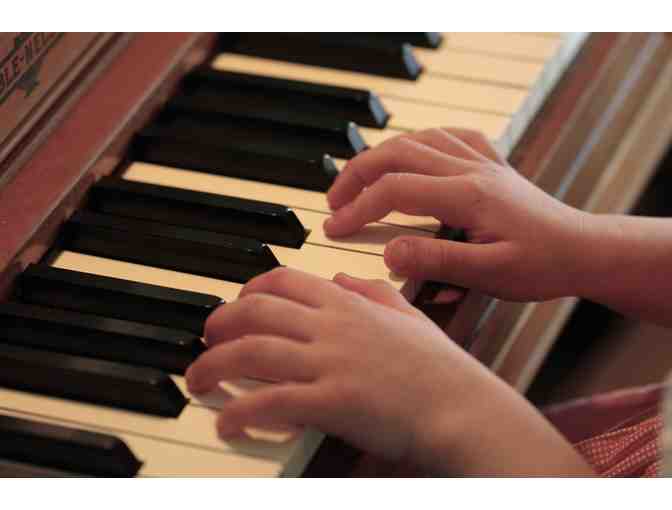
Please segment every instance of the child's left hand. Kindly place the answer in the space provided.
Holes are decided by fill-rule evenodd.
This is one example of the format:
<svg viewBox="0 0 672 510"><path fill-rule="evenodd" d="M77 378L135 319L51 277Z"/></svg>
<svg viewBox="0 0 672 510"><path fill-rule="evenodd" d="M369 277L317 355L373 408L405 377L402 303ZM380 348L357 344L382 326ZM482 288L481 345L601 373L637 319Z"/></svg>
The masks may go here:
<svg viewBox="0 0 672 510"><path fill-rule="evenodd" d="M341 275L330 281L284 267L256 278L246 285L237 301L227 304L214 312L207 322L205 336L210 348L188 369L187 380L191 392L200 393L213 389L219 381L248 377L279 382L231 401L221 411L217 424L221 436L239 435L244 427L257 427L306 425L343 438L362 448L391 460L408 458L422 464L437 453L436 445L461 434L474 405L474 395L487 395L492 399L498 392L514 392L455 344L437 327L386 283L360 280Z"/></svg>

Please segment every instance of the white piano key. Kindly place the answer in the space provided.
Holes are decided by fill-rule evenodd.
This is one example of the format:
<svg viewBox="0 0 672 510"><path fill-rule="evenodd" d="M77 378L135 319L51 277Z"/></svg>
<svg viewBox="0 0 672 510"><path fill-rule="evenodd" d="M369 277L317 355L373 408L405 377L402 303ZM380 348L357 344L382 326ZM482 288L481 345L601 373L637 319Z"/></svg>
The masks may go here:
<svg viewBox="0 0 672 510"><path fill-rule="evenodd" d="M451 32L446 35L446 40L439 51L444 50L456 49L513 58L543 62L551 58L562 43L561 39L541 36L529 33L499 33Z"/></svg>
<svg viewBox="0 0 672 510"><path fill-rule="evenodd" d="M328 238L323 229L323 222L330 217L330 213L294 208L294 212L302 224L309 232L305 242L316 245L327 246L361 252L382 255L388 242L397 237L405 235L413 235L425 237L432 237L432 233L428 231L380 223L375 223L365 226L360 232L342 239ZM198 191L205 191L209 189L209 193L216 193L224 187L207 188L207 183L191 179L191 175L187 175L188 179L171 179L169 186ZM245 194L245 198L264 200L255 194ZM239 189L239 186L234 184L232 188ZM268 198L272 195L264 195ZM223 195L229 192L222 192Z"/></svg>
<svg viewBox="0 0 672 510"><path fill-rule="evenodd" d="M164 269L126 262L68 251L61 251L52 262L53 267L81 271L102 276L125 279L139 282L217 295L227 302L235 300L243 286L237 283Z"/></svg>
<svg viewBox="0 0 672 510"><path fill-rule="evenodd" d="M119 433L112 429L100 427L96 423L84 427L90 431L115 435L125 442L130 449L143 464L138 474L139 477L180 476L202 477L209 476L256 476L263 477L278 476L283 470L283 462L227 452L218 452L129 433ZM28 412L3 409L1 413L20 418L68 427L84 428L79 424L68 421L68 417L48 418L41 415L39 409Z"/></svg>
<svg viewBox="0 0 672 510"><path fill-rule="evenodd" d="M200 191L271 202L282 204L297 210L304 210L320 212L330 214L331 212L324 193L241 179L145 163L132 163L124 172L123 177L130 180ZM393 212L379 222L387 224L435 232L439 229L440 225L436 219L425 217L415 217Z"/></svg>
<svg viewBox="0 0 672 510"><path fill-rule="evenodd" d="M562 38L565 34L564 32L533 32L527 31L529 32L518 32L519 34L524 35L535 35L540 37L544 37L558 40Z"/></svg>
<svg viewBox="0 0 672 510"><path fill-rule="evenodd" d="M517 111L525 98L525 91L512 88L435 76L425 73L415 81L403 80L310 66L232 54L221 54L215 58L212 65L216 69L257 74L287 79L294 79L338 86L343 86L367 89L379 94L385 103L386 96L423 103L504 115L511 115Z"/></svg>
<svg viewBox="0 0 672 510"><path fill-rule="evenodd" d="M314 245L331 247L379 255L383 255L386 244L398 236L409 236L434 237L434 233L429 231L402 227L377 223L373 223L366 226L359 232L346 238L338 239L330 238L324 233L323 223L330 215L326 213L294 209L295 213L303 225L311 231L305 241Z"/></svg>
<svg viewBox="0 0 672 510"><path fill-rule="evenodd" d="M214 409L204 406L188 404L178 418L166 418L74 401L23 392L0 387L0 409L12 410L29 413L36 412L45 417L55 419L66 417L70 422L79 424L84 428L99 426L112 431L148 437L214 451L243 454L282 463L286 462L293 454L294 450L302 439L302 434L293 439L285 440L286 436L280 438L274 437L263 440L245 437L223 440L217 436L215 422L218 412Z"/></svg>
<svg viewBox="0 0 672 510"><path fill-rule="evenodd" d="M497 140L505 131L510 120L509 116L478 112L465 109L456 109L408 101L387 96L383 102L391 115L389 125L394 128L414 131L438 127L461 127L481 131L492 140Z"/></svg>
<svg viewBox="0 0 672 510"><path fill-rule="evenodd" d="M382 256L305 244L299 250L277 246L273 246L272 250L282 265L301 270L331 280L338 272L346 272L352 276L361 278L378 279L385 281L396 289L401 289L406 280L388 271Z"/></svg>
<svg viewBox="0 0 672 510"><path fill-rule="evenodd" d="M451 49L441 50L435 50L423 48L414 48L414 52L419 60L425 67L428 73L436 75L511 86L527 89L534 85L543 70L543 62L524 61L467 52Z"/></svg>

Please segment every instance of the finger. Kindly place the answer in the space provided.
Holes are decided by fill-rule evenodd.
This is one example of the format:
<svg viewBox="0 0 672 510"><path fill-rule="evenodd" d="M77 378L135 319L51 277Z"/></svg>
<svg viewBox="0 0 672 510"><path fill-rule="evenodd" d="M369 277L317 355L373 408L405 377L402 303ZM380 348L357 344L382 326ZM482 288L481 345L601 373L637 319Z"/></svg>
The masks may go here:
<svg viewBox="0 0 672 510"><path fill-rule="evenodd" d="M339 287L329 280L297 270L283 267L272 270L254 278L247 283L240 292L239 297L244 297L250 294L259 293L275 295L307 306L318 308L338 300Z"/></svg>
<svg viewBox="0 0 672 510"><path fill-rule="evenodd" d="M207 319L204 330L204 339L209 346L235 339L245 335L256 334L266 334L279 335L297 340L310 341L311 333L317 325L315 310L298 303L279 297L266 294L250 294L237 300L218 307Z"/></svg>
<svg viewBox="0 0 672 510"><path fill-rule="evenodd" d="M335 212L324 224L324 229L328 236L337 237L350 235L358 231L365 225L383 218L393 211L418 216L431 216L456 228L467 228L471 220L471 205L480 198L474 195L479 192L465 179L459 177L451 178L440 178L421 175L397 173L385 175L349 204Z"/></svg>
<svg viewBox="0 0 672 510"><path fill-rule="evenodd" d="M384 257L387 266L396 273L411 279L440 281L466 288L478 287L483 288L487 287L488 281L501 265L506 255L504 243L478 244L450 241L438 239L430 239L410 236L395 239L386 246Z"/></svg>
<svg viewBox="0 0 672 510"><path fill-rule="evenodd" d="M445 154L458 158L470 160L478 162L490 162L490 159L457 137L442 129L437 128L417 132L405 135L410 139L429 146Z"/></svg>
<svg viewBox="0 0 672 510"><path fill-rule="evenodd" d="M412 306L408 302L400 293L386 282L379 280L367 280L353 277L343 273L338 273L334 278L334 282L346 289L359 294L377 303L407 314L416 315L418 314L417 310Z"/></svg>
<svg viewBox="0 0 672 510"><path fill-rule="evenodd" d="M217 431L222 438L240 434L245 427L256 427L299 426L304 425L319 426L323 419L321 411L320 394L312 385L287 383L268 386L232 400L222 407L217 422Z"/></svg>
<svg viewBox="0 0 672 510"><path fill-rule="evenodd" d="M481 132L462 128L448 127L444 127L442 130L455 137L465 144L473 149L480 154L484 155L489 159L503 165L508 165L506 160L499 152L491 141Z"/></svg>
<svg viewBox="0 0 672 510"><path fill-rule="evenodd" d="M349 161L328 192L327 197L331 209L337 210L353 200L363 189L373 184L382 176L389 173L404 172L416 173L431 176L451 176L463 174L474 169L473 162L447 155L431 147L410 139L406 136L400 136L385 142L375 148L365 151Z"/></svg>
<svg viewBox="0 0 672 510"><path fill-rule="evenodd" d="M317 369L304 345L285 338L268 335L250 335L225 344L221 344L204 352L188 369L185 375L189 390L196 394L211 391L220 381L238 379L244 377L270 381L311 381L317 377Z"/></svg>

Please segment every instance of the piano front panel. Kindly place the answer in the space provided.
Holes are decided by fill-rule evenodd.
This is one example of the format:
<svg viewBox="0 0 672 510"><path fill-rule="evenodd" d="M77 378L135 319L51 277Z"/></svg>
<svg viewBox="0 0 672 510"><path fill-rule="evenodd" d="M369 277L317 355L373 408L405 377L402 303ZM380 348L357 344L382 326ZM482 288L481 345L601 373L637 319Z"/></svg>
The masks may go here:
<svg viewBox="0 0 672 510"><path fill-rule="evenodd" d="M405 131L447 125L461 125L485 131L496 141L502 137L535 87L548 90L553 83L537 83L545 66L557 65L551 57L562 45L561 37L524 34L458 34L435 53L418 52L428 71L414 82L232 55L220 55L212 62L215 68L369 89L379 94L393 116L386 130L363 129L364 137L373 145ZM300 473L319 444L322 436L316 431L306 431L290 438L287 434L265 435L258 431L249 431L258 438L223 442L216 438L213 417L224 396L220 394L192 400L179 418L172 420L0 388L3 410L11 414L117 434L125 440L144 464L140 475L217 475L236 474L271 475ZM367 278L380 278L401 289L405 283L386 269L382 257L385 242L401 233L427 236L434 235L439 226L435 219L411 218L395 212L357 236L347 240L329 240L321 231L321 222L330 214L324 194L291 188L207 174L190 170L131 162L123 171L123 177L128 179L279 203L293 207L310 232L306 243L299 249L270 247L282 264L329 278L340 271ZM241 288L239 284L136 264L64 251L56 254L51 261L53 266L218 295L227 301L234 300ZM108 173L117 161L98 158L98 174ZM249 382L243 381L238 386L227 389L234 394L249 389ZM451 60L451 54L456 64L453 70L445 73L439 69ZM183 378L174 376L173 381L187 394ZM63 217L72 211L60 211Z"/></svg>

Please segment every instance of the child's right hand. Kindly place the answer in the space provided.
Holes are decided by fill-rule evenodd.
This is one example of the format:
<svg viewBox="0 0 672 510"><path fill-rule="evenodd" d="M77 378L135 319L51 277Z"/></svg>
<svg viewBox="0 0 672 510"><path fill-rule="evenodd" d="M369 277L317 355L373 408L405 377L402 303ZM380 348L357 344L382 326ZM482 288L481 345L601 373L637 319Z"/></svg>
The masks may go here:
<svg viewBox="0 0 672 510"><path fill-rule="evenodd" d="M368 223L382 219L393 210L413 215L432 216L450 227L465 229L469 243L409 236L400 237L390 242L385 251L385 263L397 274L414 279L435 280L482 291L501 298L516 300L539 300L577 294L577 286L582 274L582 247L590 246L590 215L561 203L535 186L510 167L485 137L477 132L454 129L434 129L394 138L357 156L349 162L328 193L328 201L335 213L324 223L325 232L332 237L346 236L356 232Z"/></svg>

